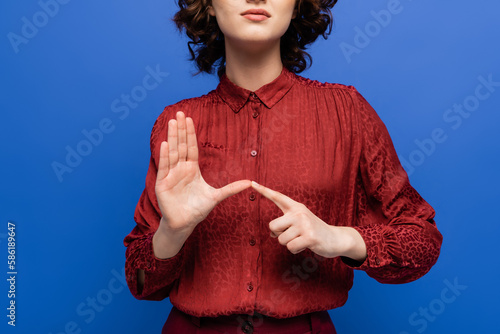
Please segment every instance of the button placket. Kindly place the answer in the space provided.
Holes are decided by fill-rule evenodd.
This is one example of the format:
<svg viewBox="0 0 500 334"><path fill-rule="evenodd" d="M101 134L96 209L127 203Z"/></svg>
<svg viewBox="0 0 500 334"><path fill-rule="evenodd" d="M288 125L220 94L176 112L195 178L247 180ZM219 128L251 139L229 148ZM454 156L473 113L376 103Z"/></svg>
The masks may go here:
<svg viewBox="0 0 500 334"><path fill-rule="evenodd" d="M252 112L253 110L252 117L255 119L260 115L259 110L259 109L261 105L261 101L257 98L256 94L252 92L250 95L251 106Z"/></svg>
<svg viewBox="0 0 500 334"><path fill-rule="evenodd" d="M252 112L253 110L252 116L254 119L258 117L259 115L259 111L260 103L256 101L252 103Z"/></svg>
<svg viewBox="0 0 500 334"><path fill-rule="evenodd" d="M245 110L248 124L248 138L246 141L246 150L248 165L248 178L255 180L259 183L259 167L260 145L260 136L261 118L259 117L261 105L260 99L252 92L250 96ZM258 263L259 255L261 251L259 247L255 247L257 244L257 237L259 229L259 225L255 218L250 218L247 233L244 238L244 246L248 249L244 260L246 265L244 281L245 282L242 288L246 290L245 294L248 305L254 305L256 296L253 292L257 287L260 281ZM248 200L254 202L251 206L252 213L250 217L259 217L259 209L256 192L251 189L247 195ZM248 326L244 330L245 333L252 333L253 328Z"/></svg>
<svg viewBox="0 0 500 334"><path fill-rule="evenodd" d="M252 118L256 119L259 115L259 108L261 104L260 100L258 98L255 93L252 92L250 95L251 109L253 111L252 114ZM257 150L255 149L250 152L250 153L252 157L255 157L257 154Z"/></svg>

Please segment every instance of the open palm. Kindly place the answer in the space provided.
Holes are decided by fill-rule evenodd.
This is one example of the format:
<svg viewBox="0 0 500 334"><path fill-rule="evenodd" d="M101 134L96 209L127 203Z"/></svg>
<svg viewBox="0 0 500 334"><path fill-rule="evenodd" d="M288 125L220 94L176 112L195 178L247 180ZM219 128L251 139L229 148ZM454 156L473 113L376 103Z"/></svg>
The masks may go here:
<svg viewBox="0 0 500 334"><path fill-rule="evenodd" d="M193 121L190 117L186 117L182 111L178 111L175 119L171 119L168 123L168 141L161 142L159 163L155 189L158 203L164 219L170 229L177 231L187 230L192 231L198 223L204 220L217 204L223 200L251 186L250 180L242 180L231 183L219 189L214 188L206 183L201 174L198 161L198 146Z"/></svg>

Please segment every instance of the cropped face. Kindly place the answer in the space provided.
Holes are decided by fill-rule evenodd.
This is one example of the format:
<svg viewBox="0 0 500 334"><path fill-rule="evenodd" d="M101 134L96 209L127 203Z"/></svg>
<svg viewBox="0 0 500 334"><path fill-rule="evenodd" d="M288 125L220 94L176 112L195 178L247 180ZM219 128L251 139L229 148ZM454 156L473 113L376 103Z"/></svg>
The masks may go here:
<svg viewBox="0 0 500 334"><path fill-rule="evenodd" d="M225 40L237 46L246 47L251 46L266 45L277 42L284 34L287 30L293 17L297 16L295 11L296 0L212 0L212 5L209 9L209 14L215 16L218 25L224 35Z"/></svg>

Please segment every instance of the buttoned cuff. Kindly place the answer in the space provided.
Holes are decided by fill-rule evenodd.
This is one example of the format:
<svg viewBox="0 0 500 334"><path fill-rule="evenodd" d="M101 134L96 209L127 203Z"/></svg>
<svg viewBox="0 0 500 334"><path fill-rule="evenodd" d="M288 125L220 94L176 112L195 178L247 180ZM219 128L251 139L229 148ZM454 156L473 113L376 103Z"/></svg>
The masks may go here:
<svg viewBox="0 0 500 334"><path fill-rule="evenodd" d="M379 268L391 265L398 265L401 261L401 249L395 231L391 228L385 225L369 225L365 226L358 226L352 227L360 233L365 243L367 251L367 258L362 262L345 257L341 257L342 261L348 266L354 269L363 270Z"/></svg>

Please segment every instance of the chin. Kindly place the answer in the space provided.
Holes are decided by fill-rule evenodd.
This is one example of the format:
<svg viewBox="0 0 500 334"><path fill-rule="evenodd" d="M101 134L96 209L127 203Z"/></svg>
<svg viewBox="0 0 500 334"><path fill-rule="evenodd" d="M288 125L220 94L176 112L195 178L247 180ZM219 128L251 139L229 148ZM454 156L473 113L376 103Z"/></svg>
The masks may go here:
<svg viewBox="0 0 500 334"><path fill-rule="evenodd" d="M270 45L271 45L280 41L281 36L270 36L266 34L259 34L254 32L244 36L240 36L239 38L231 39L235 44L239 46L244 47L249 45L256 46L263 45L261 46Z"/></svg>

